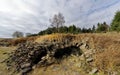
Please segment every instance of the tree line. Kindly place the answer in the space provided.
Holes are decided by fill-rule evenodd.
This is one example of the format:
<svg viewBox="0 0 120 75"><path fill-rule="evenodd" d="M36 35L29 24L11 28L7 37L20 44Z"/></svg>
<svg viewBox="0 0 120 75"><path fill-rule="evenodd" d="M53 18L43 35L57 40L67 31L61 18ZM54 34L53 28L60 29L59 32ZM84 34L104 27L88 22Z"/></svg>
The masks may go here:
<svg viewBox="0 0 120 75"><path fill-rule="evenodd" d="M74 34L85 33L105 33L109 31L115 31L119 32L120 30L120 11L117 11L111 24L112 25L108 25L106 22L100 23L98 23L96 27L94 24L92 28L82 28L78 27L75 25L74 24L69 26L65 26L65 21L64 17L62 13L55 14L50 20L51 26L50 24L50 28L49 26L46 30L40 31L40 32L36 34L26 33L26 35L27 37L32 36L42 35L56 33L70 33ZM23 37L24 36L22 32L17 31L13 33L13 37Z"/></svg>

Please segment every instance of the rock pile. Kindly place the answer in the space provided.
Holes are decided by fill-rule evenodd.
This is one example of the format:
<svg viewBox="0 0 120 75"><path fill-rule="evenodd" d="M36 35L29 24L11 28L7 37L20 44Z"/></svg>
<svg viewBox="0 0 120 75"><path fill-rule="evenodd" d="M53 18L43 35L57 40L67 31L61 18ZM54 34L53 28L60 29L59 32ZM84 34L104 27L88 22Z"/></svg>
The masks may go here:
<svg viewBox="0 0 120 75"><path fill-rule="evenodd" d="M15 72L21 72L22 74L23 75L35 68L34 66L38 65L41 66L47 66L51 64L56 63L58 61L59 61L65 57L66 57L72 54L75 55L82 55L82 50L81 52L80 46L84 43L78 42L71 42L66 41L62 42L54 42L34 43L30 42L24 43L19 45L17 49L16 48L15 52L13 52L6 62L8 63L6 64L10 66L7 67L15 67Z"/></svg>

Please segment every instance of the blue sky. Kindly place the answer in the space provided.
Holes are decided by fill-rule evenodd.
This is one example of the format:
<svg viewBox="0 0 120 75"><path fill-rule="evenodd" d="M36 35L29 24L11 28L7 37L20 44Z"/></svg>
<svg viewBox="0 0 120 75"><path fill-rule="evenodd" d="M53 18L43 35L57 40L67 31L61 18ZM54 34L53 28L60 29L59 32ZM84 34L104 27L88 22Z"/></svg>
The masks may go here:
<svg viewBox="0 0 120 75"><path fill-rule="evenodd" d="M98 22L102 22L101 23L105 21L109 24L110 24L113 18L116 11L120 10L120 0L0 0L0 37L11 37L11 36L14 31L20 31L26 33L30 32L31 33L36 33L40 31L41 30L45 29L50 25L49 20L53 15L59 12L61 12L65 17L67 27L69 25L75 24L80 27L84 27L89 28L87 27L92 27L92 25L96 25Z"/></svg>

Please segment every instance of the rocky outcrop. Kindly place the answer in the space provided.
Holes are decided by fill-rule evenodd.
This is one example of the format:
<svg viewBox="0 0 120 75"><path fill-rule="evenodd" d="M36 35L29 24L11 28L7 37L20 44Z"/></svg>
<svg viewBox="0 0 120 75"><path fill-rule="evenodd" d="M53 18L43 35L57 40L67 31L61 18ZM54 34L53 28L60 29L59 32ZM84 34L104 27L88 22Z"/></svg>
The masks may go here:
<svg viewBox="0 0 120 75"><path fill-rule="evenodd" d="M5 47L7 47L11 45L10 41L12 40L10 39L3 39L1 40L0 41L0 46Z"/></svg>
<svg viewBox="0 0 120 75"><path fill-rule="evenodd" d="M32 70L32 68L34 65L45 66L49 65L53 63L57 63L57 61L61 61L62 58L63 60L63 58L68 56L72 54L77 55L81 55L82 53L82 51L80 49L80 45L82 45L82 43L81 42L77 43L60 42L54 42L40 43L36 43L28 42L26 43L20 44L16 50L14 51L16 52L13 52L7 62L7 64L11 65L11 67L15 67L15 71L21 72L25 73L31 70Z"/></svg>
<svg viewBox="0 0 120 75"><path fill-rule="evenodd" d="M66 58L71 55L79 56L80 61L84 60L86 62L84 62L80 64L86 63L90 63L94 60L92 56L94 53L95 52L91 49L90 48L88 44L84 42L80 41L75 42L68 40L70 41L64 41L60 42L54 41L48 41L40 43L32 42L28 42L21 44L19 44L17 49L12 53L11 53L10 57L6 60L7 65L10 65L7 67L13 68L13 67L15 68L15 72L19 72L23 75L27 73L33 69L35 69L35 67L42 66L48 66L54 63L59 63L63 60L62 59ZM84 66L83 64L82 66Z"/></svg>

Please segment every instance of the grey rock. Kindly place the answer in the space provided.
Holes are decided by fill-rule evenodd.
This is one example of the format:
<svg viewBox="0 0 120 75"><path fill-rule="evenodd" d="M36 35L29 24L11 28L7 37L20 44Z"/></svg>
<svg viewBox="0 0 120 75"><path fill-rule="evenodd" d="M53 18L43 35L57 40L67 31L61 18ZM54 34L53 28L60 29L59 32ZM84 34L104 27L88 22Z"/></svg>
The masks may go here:
<svg viewBox="0 0 120 75"><path fill-rule="evenodd" d="M35 65L31 67L33 68L31 69L36 69L37 67L37 65Z"/></svg>
<svg viewBox="0 0 120 75"><path fill-rule="evenodd" d="M85 60L88 62L92 62L93 60L93 58L89 58Z"/></svg>
<svg viewBox="0 0 120 75"><path fill-rule="evenodd" d="M98 72L98 69L96 68L94 68L89 74L93 75L94 74Z"/></svg>
<svg viewBox="0 0 120 75"><path fill-rule="evenodd" d="M26 63L26 64L21 65L21 68L26 68L31 66L31 64L30 63Z"/></svg>
<svg viewBox="0 0 120 75"><path fill-rule="evenodd" d="M24 75L33 69L30 67L27 68L23 69L22 71L22 75Z"/></svg>
<svg viewBox="0 0 120 75"><path fill-rule="evenodd" d="M10 67L5 68L8 70L10 70Z"/></svg>
<svg viewBox="0 0 120 75"><path fill-rule="evenodd" d="M54 71L56 71L60 69L60 67L58 66L53 66L52 69Z"/></svg>

